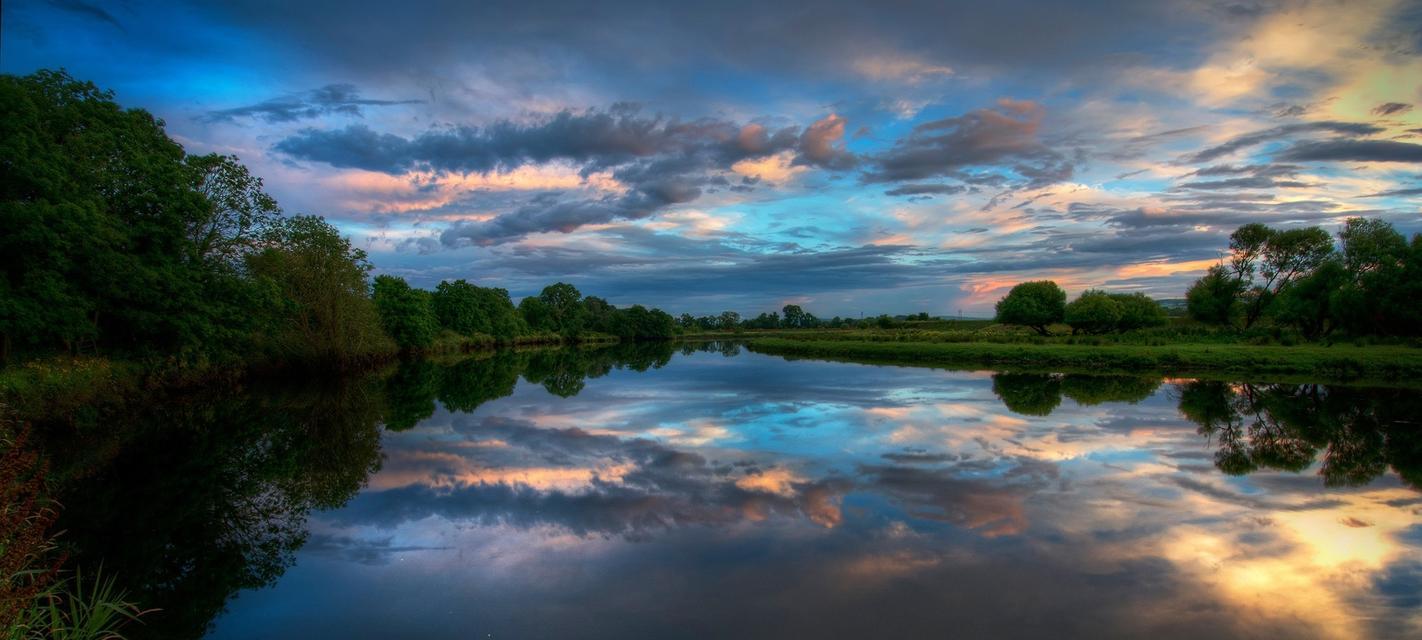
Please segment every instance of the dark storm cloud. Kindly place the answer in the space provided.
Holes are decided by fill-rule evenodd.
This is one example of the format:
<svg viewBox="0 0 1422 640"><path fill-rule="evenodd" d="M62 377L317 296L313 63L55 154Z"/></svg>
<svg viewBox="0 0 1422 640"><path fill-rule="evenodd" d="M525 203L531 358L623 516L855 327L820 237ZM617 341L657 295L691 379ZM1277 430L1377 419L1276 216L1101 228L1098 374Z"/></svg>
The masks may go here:
<svg viewBox="0 0 1422 640"><path fill-rule="evenodd" d="M1414 106L1410 104L1394 102L1387 102L1379 105L1372 110L1372 114L1380 116L1386 116L1400 114L1410 111Z"/></svg>
<svg viewBox="0 0 1422 640"><path fill-rule="evenodd" d="M1271 141L1308 133L1330 133L1340 135L1362 136L1380 132L1382 128L1372 124L1331 121L1288 124L1238 136L1217 146L1211 147L1187 156L1184 161L1190 163L1199 163L1212 161L1240 150Z"/></svg>
<svg viewBox="0 0 1422 640"><path fill-rule="evenodd" d="M1415 163L1422 162L1422 145L1382 140L1335 140L1331 141L1305 142L1296 144L1276 156L1278 160L1299 162L1314 161L1402 162Z"/></svg>
<svg viewBox="0 0 1422 640"><path fill-rule="evenodd" d="M919 183L911 183L885 191L885 195L895 196L914 195L944 195L957 194L966 191L966 187L959 185L929 184Z"/></svg>
<svg viewBox="0 0 1422 640"><path fill-rule="evenodd" d="M331 84L303 93L275 98L254 104L208 112L201 119L208 122L230 122L247 117L259 119L270 123L291 122L333 114L361 116L363 107L414 104L422 103L424 100L385 100L361 98L357 88L350 84Z"/></svg>
<svg viewBox="0 0 1422 640"><path fill-rule="evenodd" d="M545 119L527 124L502 120L485 127L463 126L430 130L410 139L374 132L358 124L336 131L308 129L277 143L276 150L298 159L397 174L416 169L458 173L480 173L512 170L521 166L561 160L577 163L589 172L610 168L633 160L663 154L703 157L725 164L745 158L773 154L798 144L798 137L792 129L771 133L755 125L744 128L728 121L709 119L685 121L659 116L644 116L636 106L620 104L606 110L564 111Z"/></svg>
<svg viewBox="0 0 1422 640"><path fill-rule="evenodd" d="M1012 174L1025 181L1027 186L1042 186L1070 178L1074 166L1066 156L1044 144L1038 136L1044 109L1034 102L1002 100L995 109L979 109L960 116L918 124L909 135L897 141L891 149L873 159L873 166L864 178L871 182L919 180L937 177L951 177L973 182L974 177L1004 178Z"/></svg>

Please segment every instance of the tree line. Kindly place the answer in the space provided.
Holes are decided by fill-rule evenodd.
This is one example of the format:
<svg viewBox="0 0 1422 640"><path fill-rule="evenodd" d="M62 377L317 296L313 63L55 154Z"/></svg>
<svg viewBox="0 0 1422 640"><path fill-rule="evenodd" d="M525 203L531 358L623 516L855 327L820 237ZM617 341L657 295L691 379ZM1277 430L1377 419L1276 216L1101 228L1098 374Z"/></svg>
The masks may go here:
<svg viewBox="0 0 1422 640"><path fill-rule="evenodd" d="M1306 339L1320 339L1340 330L1350 335L1411 336L1422 334L1422 234L1415 234L1410 242L1387 222L1379 219L1349 218L1338 233L1337 244L1323 228L1274 229L1257 223L1243 225L1230 235L1229 254L1190 287L1185 296L1188 317L1205 324L1246 330L1266 324L1295 330ZM1071 327L1073 334L1123 332L1167 324L1167 316L1160 304L1141 293L1127 294L1088 290L1068 304L1066 293L1053 281L1034 281L1016 284L995 306L997 322L1029 327L1042 336L1050 335L1050 325L1063 323Z"/></svg>
<svg viewBox="0 0 1422 640"><path fill-rule="evenodd" d="M1033 281L1017 284L995 306L997 322L1029 327L1042 336L1050 335L1050 325L1064 323L1071 327L1072 333L1099 334L1113 332L1123 332L1167 324L1167 315L1158 302L1141 293L1112 293L1096 290L1086 290L1074 301L1067 303L1067 294L1054 281Z"/></svg>
<svg viewBox="0 0 1422 640"><path fill-rule="evenodd" d="M521 338L575 340L590 331L627 339L670 338L676 323L668 313L639 306L621 309L561 282L514 306L505 289L479 287L463 280L441 282L433 292L416 289L398 277L380 275L371 283L368 256L319 216L285 215L257 178L233 156L188 154L164 132L164 123L142 109L122 109L109 93L60 71L41 71L29 76L0 75L0 250L0 362L52 354L109 354L195 365L229 362L352 362L430 346L442 331L504 343Z"/></svg>

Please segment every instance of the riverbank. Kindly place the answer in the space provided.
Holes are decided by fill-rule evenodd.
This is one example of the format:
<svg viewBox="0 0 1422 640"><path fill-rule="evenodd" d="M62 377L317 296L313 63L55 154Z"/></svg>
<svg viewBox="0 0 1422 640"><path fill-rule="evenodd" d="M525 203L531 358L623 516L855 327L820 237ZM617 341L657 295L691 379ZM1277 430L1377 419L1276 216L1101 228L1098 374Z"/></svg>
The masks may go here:
<svg viewBox="0 0 1422 640"><path fill-rule="evenodd" d="M586 334L572 340L552 333L529 334L510 341L500 341L485 335L465 336L444 331L429 348L403 351L393 350L369 353L337 362L271 362L185 363L174 360L136 360L98 356L57 356L32 360L0 368L0 405L22 423L64 416L80 419L93 412L86 410L104 403L124 402L158 392L169 392L220 384L234 384L253 377L278 377L314 371L360 374L391 366L402 358L436 358L506 349L558 347L580 345L610 345L622 342L618 337L604 334Z"/></svg>
<svg viewBox="0 0 1422 640"><path fill-rule="evenodd" d="M1097 345L966 342L878 342L848 339L809 339L781 336L743 336L751 352L791 357L839 359L878 364L900 364L968 368L972 367L1098 373L1158 373L1165 376L1305 376L1321 381L1380 381L1391 385L1422 386L1422 349L1403 346L1377 346L1333 345L1259 346L1236 344Z"/></svg>

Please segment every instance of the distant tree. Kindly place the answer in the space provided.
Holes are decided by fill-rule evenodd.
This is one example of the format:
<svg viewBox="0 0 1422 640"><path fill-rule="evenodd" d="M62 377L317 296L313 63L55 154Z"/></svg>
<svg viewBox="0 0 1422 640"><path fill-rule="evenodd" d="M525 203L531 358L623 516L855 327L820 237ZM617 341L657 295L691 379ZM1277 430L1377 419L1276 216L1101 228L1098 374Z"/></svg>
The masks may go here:
<svg viewBox="0 0 1422 640"><path fill-rule="evenodd" d="M697 327L696 318L688 313L683 313L678 319L678 325L684 329L693 329Z"/></svg>
<svg viewBox="0 0 1422 640"><path fill-rule="evenodd" d="M894 318L886 314L881 314L875 318L875 326L881 329L887 329L892 328L895 324Z"/></svg>
<svg viewBox="0 0 1422 640"><path fill-rule="evenodd" d="M787 304L782 309L782 325L786 328L804 328L806 318L806 314L799 305Z"/></svg>
<svg viewBox="0 0 1422 640"><path fill-rule="evenodd" d="M733 311L724 311L719 318L719 328L723 330L732 330L736 328L740 320L740 317L738 313Z"/></svg>
<svg viewBox="0 0 1422 640"><path fill-rule="evenodd" d="M383 274L374 279L373 300L385 331L401 348L410 349L424 348L431 345L439 328L439 324L433 309L431 294L427 291L411 288L403 278Z"/></svg>
<svg viewBox="0 0 1422 640"><path fill-rule="evenodd" d="M585 319L581 293L573 285L560 282L544 288L538 297L546 307L551 330L565 336L575 336L583 330Z"/></svg>
<svg viewBox="0 0 1422 640"><path fill-rule="evenodd" d="M1186 293L1187 312L1190 317L1203 323L1222 325L1231 323L1240 308L1240 298L1246 286L1245 282L1238 277L1223 265L1215 265L1208 270L1205 276L1195 282Z"/></svg>
<svg viewBox="0 0 1422 640"><path fill-rule="evenodd" d="M754 318L745 320L742 324L745 328L752 329L774 329L781 326L781 322L779 316L776 312L762 312Z"/></svg>
<svg viewBox="0 0 1422 640"><path fill-rule="evenodd" d="M1120 306L1121 316L1115 329L1122 332L1165 325L1168 321L1165 311L1158 302L1142 293L1138 292L1129 294L1109 294L1110 298Z"/></svg>
<svg viewBox="0 0 1422 640"><path fill-rule="evenodd" d="M443 281L438 284L432 296L432 309L440 325L446 328L466 336L478 333L491 334L492 326L488 317L480 308L478 288L465 280L459 279L452 281Z"/></svg>
<svg viewBox="0 0 1422 640"><path fill-rule="evenodd" d="M586 329L597 332L616 334L611 328L618 310L604 299L596 296L588 296L582 300L584 324Z"/></svg>
<svg viewBox="0 0 1422 640"><path fill-rule="evenodd" d="M535 331L554 331L556 326L553 321L551 312L548 306L540 297L534 296L524 297L517 307L519 315L529 328Z"/></svg>
<svg viewBox="0 0 1422 640"><path fill-rule="evenodd" d="M1082 293L1077 299L1066 305L1064 315L1064 322L1071 326L1073 333L1098 334L1118 330L1123 316L1123 306L1110 295L1101 291L1089 290Z"/></svg>
<svg viewBox="0 0 1422 640"><path fill-rule="evenodd" d="M1001 323L1028 326L1044 336L1049 334L1047 327L1064 319L1066 302L1066 293L1054 281L1032 281L1018 284L1002 299L996 305L996 320Z"/></svg>

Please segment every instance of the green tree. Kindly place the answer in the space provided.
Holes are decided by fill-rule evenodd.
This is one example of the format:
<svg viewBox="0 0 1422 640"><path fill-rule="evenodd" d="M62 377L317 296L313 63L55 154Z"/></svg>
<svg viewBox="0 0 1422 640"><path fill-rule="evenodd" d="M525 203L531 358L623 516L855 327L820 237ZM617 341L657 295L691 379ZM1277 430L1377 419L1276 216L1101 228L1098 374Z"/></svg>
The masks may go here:
<svg viewBox="0 0 1422 640"><path fill-rule="evenodd" d="M112 100L112 94L60 72L41 71L27 77L0 76L0 250L0 358L16 351L36 352L106 348L120 351L173 353L196 350L231 332L231 323L244 320L232 310L239 301L215 299L209 293L234 289L231 282L216 282L206 262L197 259L188 231L209 216L212 208L196 188L182 148L164 134L163 123L142 110L124 110Z"/></svg>
<svg viewBox="0 0 1422 640"><path fill-rule="evenodd" d="M546 307L547 319L549 329L566 337L573 337L579 334L583 329L585 319L581 293L573 285L560 282L544 288L538 297Z"/></svg>
<svg viewBox="0 0 1422 640"><path fill-rule="evenodd" d="M1071 326L1073 333L1099 334L1116 330L1120 324L1123 314L1122 305L1105 292L1094 290L1089 290L1082 293L1077 299L1066 305L1064 315L1064 322Z"/></svg>
<svg viewBox="0 0 1422 640"><path fill-rule="evenodd" d="M274 329L264 336L264 344L279 361L348 362L382 355L394 351L395 345L381 328L379 314L369 296L367 275L370 269L364 251L354 248L333 226L316 216L297 216L284 219L268 233L267 248L246 258L247 268L276 296Z"/></svg>
<svg viewBox="0 0 1422 640"><path fill-rule="evenodd" d="M1158 302L1140 292L1128 294L1110 294L1110 298L1119 305L1122 314L1115 329L1122 332L1165 325L1168 320L1165 312Z"/></svg>
<svg viewBox="0 0 1422 640"><path fill-rule="evenodd" d="M781 314L783 319L782 323L785 328L805 328L806 322L806 314L799 305L787 304L782 309Z"/></svg>
<svg viewBox="0 0 1422 640"><path fill-rule="evenodd" d="M1030 327L1043 336L1049 335L1048 326L1063 320L1065 315L1066 294L1054 281L1032 281L1018 284L1011 289L1008 294L996 304L996 317L998 322Z"/></svg>
<svg viewBox="0 0 1422 640"><path fill-rule="evenodd" d="M432 295L432 310L441 326L466 336L478 333L491 334L492 326L487 316L480 308L477 287L463 279L451 281L443 281L438 284Z"/></svg>
<svg viewBox="0 0 1422 640"><path fill-rule="evenodd" d="M416 349L428 347L433 343L439 328L439 323L434 313L431 293L410 287L403 278L383 274L374 279L373 300L385 331L401 348Z"/></svg>
<svg viewBox="0 0 1422 640"><path fill-rule="evenodd" d="M1229 324L1238 313L1240 305L1240 298L1245 288L1245 282L1232 273L1222 265L1215 265L1208 270L1205 276L1195 282L1186 293L1187 312L1190 317L1204 323L1222 325Z"/></svg>
<svg viewBox="0 0 1422 640"><path fill-rule="evenodd" d="M1328 334L1336 327L1340 311L1337 306L1342 300L1341 288L1346 284L1349 275L1339 260L1329 260L1305 277L1298 278L1283 288L1271 306L1271 312L1276 322L1296 327L1307 339L1314 339Z"/></svg>

